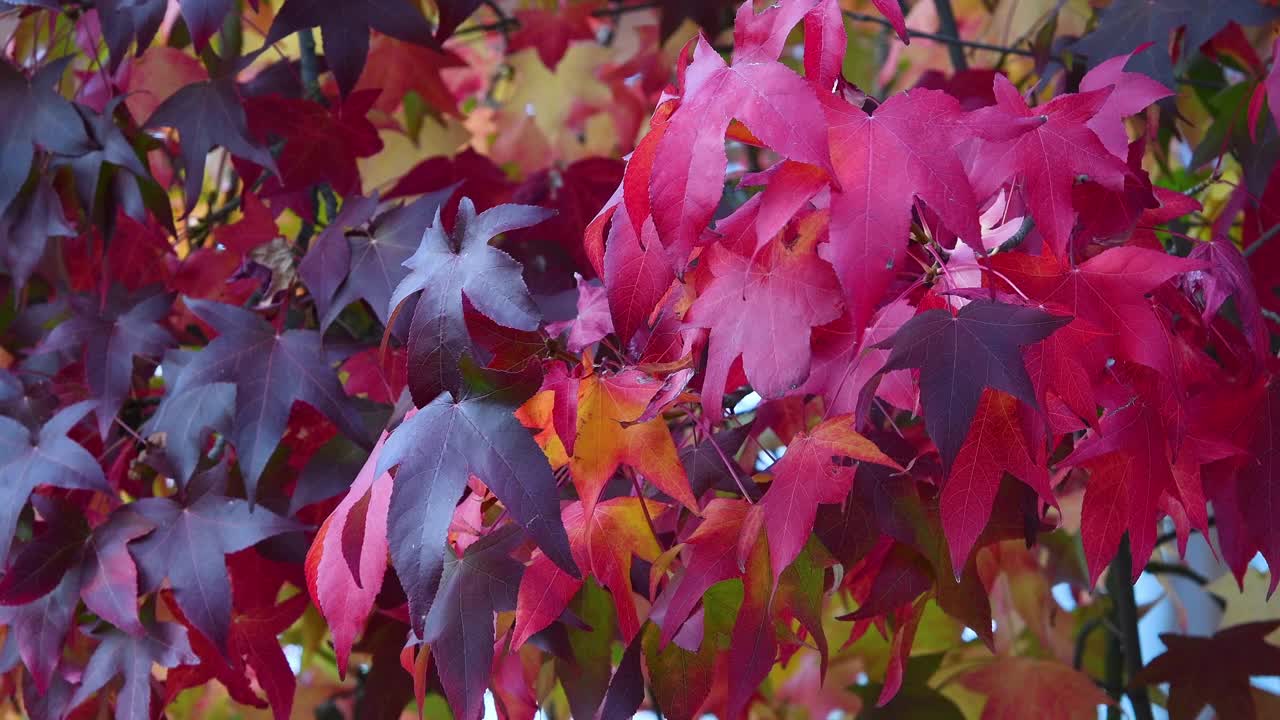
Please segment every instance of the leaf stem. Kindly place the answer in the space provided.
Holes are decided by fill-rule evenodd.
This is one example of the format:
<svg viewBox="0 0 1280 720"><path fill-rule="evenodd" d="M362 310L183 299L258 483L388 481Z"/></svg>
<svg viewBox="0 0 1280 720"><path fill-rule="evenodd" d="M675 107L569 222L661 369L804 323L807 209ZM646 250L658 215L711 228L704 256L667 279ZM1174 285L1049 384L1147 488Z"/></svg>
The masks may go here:
<svg viewBox="0 0 1280 720"><path fill-rule="evenodd" d="M647 524L655 541L661 545L656 527L646 501L641 485L635 472L628 470L627 474L630 478L637 497L639 500Z"/></svg>
<svg viewBox="0 0 1280 720"><path fill-rule="evenodd" d="M697 426L704 436L706 442L710 443L733 478L740 491L749 504L755 504L755 500L747 490L740 477L740 473L735 465L729 461L724 451L715 440L709 420L703 414L698 414L696 418Z"/></svg>

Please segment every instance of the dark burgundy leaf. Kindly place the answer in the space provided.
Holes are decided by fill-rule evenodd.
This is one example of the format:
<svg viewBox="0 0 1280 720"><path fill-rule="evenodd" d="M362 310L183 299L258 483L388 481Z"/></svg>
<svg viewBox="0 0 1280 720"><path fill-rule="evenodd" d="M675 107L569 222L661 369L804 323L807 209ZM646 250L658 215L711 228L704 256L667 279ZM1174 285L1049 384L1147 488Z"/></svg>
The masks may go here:
<svg viewBox="0 0 1280 720"><path fill-rule="evenodd" d="M921 402L923 406L927 431L939 450L945 468L949 468L964 441L985 386L1009 393L1031 407L1037 407L1034 390L1024 364L1021 348L1042 340L1071 320L1036 309L981 300L968 303L954 316L946 310L929 310L914 317L902 326L894 336L874 347L892 349L881 372L913 368L920 369Z"/></svg>
<svg viewBox="0 0 1280 720"><path fill-rule="evenodd" d="M1095 29L1071 46L1072 51L1088 58L1092 66L1115 56L1127 54L1148 43L1154 43L1155 47L1150 51L1137 54L1126 66L1127 70L1145 74L1170 87L1175 85L1174 67L1167 50L1173 31L1186 27L1180 55L1184 57L1195 54L1199 47L1232 22L1247 25L1264 24L1275 17L1275 11L1254 0L1162 0L1158 3L1147 0L1117 0L1107 7Z"/></svg>
<svg viewBox="0 0 1280 720"><path fill-rule="evenodd" d="M73 510L59 507L44 530L17 551L0 579L0 605L22 605L33 601L54 589L68 572L79 562L81 551L90 531L84 520Z"/></svg>

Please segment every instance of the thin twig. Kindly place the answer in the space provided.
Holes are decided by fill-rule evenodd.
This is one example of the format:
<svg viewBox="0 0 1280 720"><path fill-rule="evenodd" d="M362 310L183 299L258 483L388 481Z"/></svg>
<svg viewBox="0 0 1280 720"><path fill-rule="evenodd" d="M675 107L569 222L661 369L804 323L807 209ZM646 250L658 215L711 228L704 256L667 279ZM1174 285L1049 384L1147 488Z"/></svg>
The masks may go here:
<svg viewBox="0 0 1280 720"><path fill-rule="evenodd" d="M499 12L500 17L496 22L469 26L458 30L453 33L453 37L457 37L494 32L500 32L507 33L520 27L519 20ZM631 12L658 8L658 2L640 2L634 4L617 6L598 9L591 13L593 17L602 18L615 18Z"/></svg>
<svg viewBox="0 0 1280 720"><path fill-rule="evenodd" d="M1265 244L1278 234L1280 234L1280 223L1277 223L1264 232L1256 241L1243 250L1243 254L1246 258L1250 257L1260 250Z"/></svg>
<svg viewBox="0 0 1280 720"><path fill-rule="evenodd" d="M1202 574L1186 565L1154 561L1148 563L1145 567L1146 572L1158 575L1170 575L1187 579L1204 588L1212 581ZM1226 609L1226 600L1218 595L1206 590L1206 595L1222 610Z"/></svg>
<svg viewBox="0 0 1280 720"><path fill-rule="evenodd" d="M1159 535L1156 540L1156 547L1163 545L1178 539L1178 535L1176 531L1172 531ZM1216 524L1216 519L1211 517L1207 519L1206 528L1213 528Z"/></svg>
<svg viewBox="0 0 1280 720"><path fill-rule="evenodd" d="M698 428L703 434L706 441L710 443L731 475L742 494L749 504L754 504L755 501L742 482L737 467L730 462L725 453L715 440L709 421L704 415L698 414L694 417Z"/></svg>
<svg viewBox="0 0 1280 720"><path fill-rule="evenodd" d="M913 39L918 38L960 47L1004 53L1026 57L1035 57L1036 53L1029 49L1005 46L977 41L971 41L949 35L916 30L908 28L908 36ZM887 27L892 27L891 23L884 18L877 15L845 11L844 16L854 21L875 23Z"/></svg>
<svg viewBox="0 0 1280 720"><path fill-rule="evenodd" d="M944 27L944 32L938 33L908 29L908 37L915 39L920 39L947 44L955 49L967 48L1027 57L1036 57L1036 53L1031 49L1007 46L978 41L966 40L948 32L948 28ZM504 18L492 23L473 25L454 32L454 37L460 37L491 32L509 32L520 27L516 18ZM617 17L635 11L654 9L658 4L654 2L641 2L633 4L599 9L591 14L596 17ZM891 28L892 24L881 16L844 10L843 15L848 19L859 22L868 22ZM961 64L957 69L964 69L968 64L960 53Z"/></svg>

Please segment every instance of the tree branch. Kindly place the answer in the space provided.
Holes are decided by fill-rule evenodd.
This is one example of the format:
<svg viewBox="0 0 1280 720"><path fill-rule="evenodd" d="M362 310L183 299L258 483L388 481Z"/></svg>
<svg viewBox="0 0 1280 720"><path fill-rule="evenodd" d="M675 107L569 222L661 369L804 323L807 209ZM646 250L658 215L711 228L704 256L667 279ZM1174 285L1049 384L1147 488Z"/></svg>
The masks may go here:
<svg viewBox="0 0 1280 720"><path fill-rule="evenodd" d="M935 5L939 21L940 30L947 36L954 39L959 39L960 35L954 12L950 0L935 0ZM952 43L947 46L954 71L958 73L966 70L968 66L963 47L957 44Z"/></svg>
<svg viewBox="0 0 1280 720"><path fill-rule="evenodd" d="M299 32L300 62L300 71L304 94L309 99L317 101L323 101L318 80L319 73L316 43L313 30L307 29Z"/></svg>
<svg viewBox="0 0 1280 720"><path fill-rule="evenodd" d="M1120 645L1123 656L1123 669L1127 680L1131 680L1143 668L1138 628L1138 612L1132 584L1132 565L1130 540L1127 534L1122 538L1118 551L1109 568L1106 583L1113 605L1113 616L1121 637ZM1145 688L1131 688L1127 690L1133 707L1136 720L1154 720L1149 696ZM1114 688L1109 678L1109 687Z"/></svg>
<svg viewBox="0 0 1280 720"><path fill-rule="evenodd" d="M1264 245L1278 234L1280 234L1280 222L1265 231L1255 242L1244 249L1243 254L1247 259L1260 250Z"/></svg>
<svg viewBox="0 0 1280 720"><path fill-rule="evenodd" d="M952 47L952 60L954 65L958 54L960 62L956 70L967 68L967 62L959 49L967 48L1027 57L1035 57L1036 53L1029 49L968 40L958 37L958 31L954 29L954 14L952 14L952 27L948 28L944 21L942 32L937 33L908 29L908 36L914 39L921 39L946 44ZM514 18L504 18L492 23L474 25L463 28L454 33L455 37L497 32L508 32L519 27L519 22ZM639 2L632 4L615 6L594 11L592 15L600 18L621 16L631 12L657 8L657 2ZM848 11L843 11L844 17L857 22L868 22L891 28L892 24L886 19L877 15ZM948 1L947 6L949 11L950 5Z"/></svg>
<svg viewBox="0 0 1280 720"><path fill-rule="evenodd" d="M983 50L1027 57L1035 57L1035 53L1029 49L1005 46L977 41L966 40L952 35L915 30L908 28L908 36L913 39L918 38L960 47ZM891 23L885 18L875 15L848 11L844 11L844 16L854 21L875 23L887 27L892 27Z"/></svg>

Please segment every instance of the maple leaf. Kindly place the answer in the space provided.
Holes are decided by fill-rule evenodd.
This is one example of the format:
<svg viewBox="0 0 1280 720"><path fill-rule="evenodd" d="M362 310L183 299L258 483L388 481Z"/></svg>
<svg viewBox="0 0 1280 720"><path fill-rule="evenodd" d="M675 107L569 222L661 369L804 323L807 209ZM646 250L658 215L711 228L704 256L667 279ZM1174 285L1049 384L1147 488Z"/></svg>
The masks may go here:
<svg viewBox="0 0 1280 720"><path fill-rule="evenodd" d="M280 230L271 211L255 193L244 193L241 204L242 217L234 223L217 228L213 233L215 240L229 250L246 255L256 248L273 240L280 236Z"/></svg>
<svg viewBox="0 0 1280 720"><path fill-rule="evenodd" d="M716 682L716 661L730 645L733 627L741 606L743 593L740 582L715 583L702 596L702 608L690 622L697 624L698 638L691 638L687 648L678 643L663 643L657 627L647 625L642 640L646 666L649 671L654 695L665 716L678 720L693 720L708 701Z"/></svg>
<svg viewBox="0 0 1280 720"><path fill-rule="evenodd" d="M96 191L104 165L109 164L133 176L134 183L125 183L121 177L114 178L111 191L124 213L139 221L146 221L146 208L138 185L151 180L151 174L142 164L132 146L115 122L113 114L125 98L119 97L109 102L100 114L78 103L74 106L82 119L87 133L88 147L84 153L72 158L55 160L55 165L65 164L71 168L75 181L77 194L83 206L91 213L98 205Z"/></svg>
<svg viewBox="0 0 1280 720"><path fill-rule="evenodd" d="M40 531L41 522L36 524L34 537L12 553L0 578L0 605L23 605L39 598L56 588L71 569L77 566L90 531L84 518L75 510L55 503L52 510L41 506L44 529Z"/></svg>
<svg viewBox="0 0 1280 720"><path fill-rule="evenodd" d="M104 306L99 297L73 296L70 301L73 315L53 329L38 348L40 352L74 351L84 365L86 379L96 406L99 434L105 438L129 390L135 356L156 359L175 341L160 323L168 315L173 297L162 293L142 293L131 296L119 291L117 286L109 293Z"/></svg>
<svg viewBox="0 0 1280 720"><path fill-rule="evenodd" d="M285 144L278 156L280 192L295 192L326 182L339 194L346 195L359 191L361 182L356 160L378 154L383 145L375 127L366 117L378 96L377 89L352 92L332 108L310 100L268 95L249 98L244 105L250 136L264 144L271 135L283 139Z"/></svg>
<svg viewBox="0 0 1280 720"><path fill-rule="evenodd" d="M76 156L88 151L90 146L83 122L71 103L58 94L55 87L74 57L68 56L45 64L29 79L6 59L0 62L0 103L10 109L0 121L0 142L5 150L0 165L0 210L8 208L25 182L31 167L36 145L53 153Z"/></svg>
<svg viewBox="0 0 1280 720"><path fill-rule="evenodd" d="M743 600L735 620L727 654L727 661L735 670L729 677L725 714L729 717L741 717L761 682L766 678L776 661L778 642L773 622L776 576L770 576L770 543L763 537L757 537L746 560L742 578L744 590Z"/></svg>
<svg viewBox="0 0 1280 720"><path fill-rule="evenodd" d="M1118 158L1126 159L1129 142L1123 118L1137 114L1153 103L1174 94L1168 88L1145 74L1124 71L1135 55L1144 55L1148 48L1142 47L1131 53L1111 58L1096 65L1080 82L1080 92L1091 92L1111 86L1112 91L1097 112L1087 123L1108 151Z"/></svg>
<svg viewBox="0 0 1280 720"><path fill-rule="evenodd" d="M966 305L955 315L945 310L929 310L913 317L889 339L874 346L892 349L881 371L920 368L921 400L928 434L938 448L945 469L950 469L963 443L985 387L1006 392L1033 408L1039 407L1020 349L1043 339L1072 320L1036 309L977 299Z"/></svg>
<svg viewBox="0 0 1280 720"><path fill-rule="evenodd" d="M0 486L0 558L7 557L20 514L28 498L37 486L45 485L73 489L90 489L110 493L100 464L85 448L66 435L95 407L92 401L84 401L64 407L35 431L13 418L0 416L0 475L6 479Z"/></svg>
<svg viewBox="0 0 1280 720"><path fill-rule="evenodd" d="M148 623L143 634L135 636L111 629L96 634L100 641L84 670L80 683L69 702L68 707L79 706L117 676L123 676L124 682L116 696L116 718L143 718L151 716L152 676L153 665L169 668L197 662L199 658L192 652L185 627L175 623Z"/></svg>
<svg viewBox="0 0 1280 720"><path fill-rule="evenodd" d="M434 192L456 184L457 189L443 216L447 225L452 225L461 197L471 198L479 211L483 211L509 200L515 186L500 167L489 157L478 153L469 147L452 157L446 155L429 158L416 165L400 177L384 197L389 199Z"/></svg>
<svg viewBox="0 0 1280 720"><path fill-rule="evenodd" d="M1234 297L1241 325L1257 357L1261 358L1267 354L1269 349L1269 337L1262 314L1258 292L1246 258L1228 237L1215 237L1211 242L1197 244L1187 258L1210 264L1208 269L1188 274L1184 279L1188 286L1203 289L1203 317L1206 323L1211 322L1229 297Z"/></svg>
<svg viewBox="0 0 1280 720"><path fill-rule="evenodd" d="M562 516L576 565L589 571L591 576L611 593L621 634L625 642L630 642L640 630L640 623L632 593L632 555L651 563L657 560L662 551L646 520L646 509L651 517L660 516L666 508L657 502L633 497L622 497L601 502L588 517L582 502L565 507ZM519 647L562 615L575 595L583 585L583 580L571 577L557 566L546 554L539 554L531 561L520 583L512 641L512 648Z"/></svg>
<svg viewBox="0 0 1280 720"><path fill-rule="evenodd" d="M156 526L152 533L131 545L140 573L140 587L147 592L155 590L167 579L175 600L192 625L221 651L226 652L232 618L232 593L224 556L247 548L269 537L301 530L305 527L260 507L254 508L244 500L224 496L226 464L209 471L188 489L182 502L167 498L145 498L132 504L132 509Z"/></svg>
<svg viewBox="0 0 1280 720"><path fill-rule="evenodd" d="M211 431L226 435L232 433L237 391L237 386L232 382L214 382L207 384L168 392L155 412L140 429L151 446L147 462L183 485L189 481L196 471L203 456ZM178 388L182 366L174 362L175 358L189 359L182 355L170 353L162 367L171 388Z"/></svg>
<svg viewBox="0 0 1280 720"><path fill-rule="evenodd" d="M394 307L390 303L393 293L411 271L404 264L418 248L423 235L452 193L453 187L421 196L408 204L393 208L371 219L377 198L348 198L340 215L316 240L300 265L299 272L317 297L322 329L328 327L345 307L359 300L366 301L380 321L386 324Z"/></svg>
<svg viewBox="0 0 1280 720"><path fill-rule="evenodd" d="M139 619L136 598L138 591L138 573L136 564L128 549L128 543L141 537L155 529L152 523L129 507L116 509L104 524L94 528L86 543L80 562L80 593L86 607L101 618L132 635L144 634L144 628Z"/></svg>
<svg viewBox="0 0 1280 720"><path fill-rule="evenodd" d="M1280 529L1274 521L1277 495L1276 489L1280 479L1280 383L1273 381L1268 385L1259 421L1249 449L1253 459L1241 468L1237 482L1240 506L1243 511L1244 531L1268 562L1280 562ZM1280 573L1272 573L1269 592L1273 594L1280 581Z"/></svg>
<svg viewBox="0 0 1280 720"><path fill-rule="evenodd" d="M110 51L111 61L109 67L113 74L124 58L131 40L137 39L137 54L141 55L151 43L164 20L168 3L164 0L104 0L97 5L103 35ZM202 50L208 45L208 40L222 28L223 20L233 7L233 0L182 0L178 4L197 51Z"/></svg>
<svg viewBox="0 0 1280 720"><path fill-rule="evenodd" d="M983 181L977 182L979 194L994 189L1008 178L1016 177L1021 180L1029 210L1050 246L1059 257L1067 257L1076 212L1072 203L1072 189L1081 176L1116 193L1123 190L1124 180L1129 171L1123 160L1111 154L1088 125L1108 102L1115 90L1107 89L1056 97L1047 104L1032 109L1009 80L1004 75L995 75L994 90L998 105L974 112L980 118L1002 117L1006 120L1037 120L1039 124L1013 139L986 143L980 152Z"/></svg>
<svg viewBox="0 0 1280 720"><path fill-rule="evenodd" d="M73 573L67 573L52 591L29 603L11 607L0 606L0 621L8 630L4 648L5 654L11 657L18 656L30 673L38 695L44 695L55 685L57 669L61 662L68 632L74 619L78 601L77 591L78 580Z"/></svg>
<svg viewBox="0 0 1280 720"><path fill-rule="evenodd" d="M650 205L658 235L664 245L685 248L694 246L711 219L722 194L727 159L723 139L732 118L741 120L764 145L787 158L831 172L831 160L826 133L820 124L802 119L822 117L822 109L812 87L776 60L726 63L701 36L691 65L686 69L684 95L680 106L667 123L658 143L649 180Z"/></svg>
<svg viewBox="0 0 1280 720"><path fill-rule="evenodd" d="M18 197L0 216L0 256L6 261L8 273L19 290L24 287L45 253L48 240L55 236L73 236L77 232L64 215L60 200L49 182L37 182L29 195Z"/></svg>
<svg viewBox="0 0 1280 720"><path fill-rule="evenodd" d="M825 216L815 213L801 220L792 243L785 236L777 238L752 256L749 248L732 248L720 243L710 248L704 256L712 278L690 308L685 321L692 326L710 328L707 366L703 393L703 408L713 417L720 417L722 396L733 362L740 356L748 380L763 398L776 398L799 386L809 375L811 329L836 319L840 313L837 278L830 265L819 257L815 248L825 229Z"/></svg>
<svg viewBox="0 0 1280 720"><path fill-rule="evenodd" d="M513 417L510 391L498 390L465 395L456 400L447 390L398 427L386 442L374 471L375 478L398 465L390 502L387 531L392 563L409 599L409 615L414 632L420 635L440 582L447 531L456 505L472 474L492 490L514 518L560 567L573 576L578 574L559 513L555 480L544 455L523 426Z"/></svg>
<svg viewBox="0 0 1280 720"><path fill-rule="evenodd" d="M102 35L106 42L110 56L109 69L113 74L125 58L130 43L137 39L136 54L140 56L153 40L163 21L168 5L167 0L100 0L95 5L101 26Z"/></svg>
<svg viewBox="0 0 1280 720"><path fill-rule="evenodd" d="M601 491L621 464L625 463L674 499L696 513L698 504L691 492L671 434L664 421L659 416L643 420L642 416L663 387L656 379L635 369L625 369L613 374L593 374L581 379L577 387L576 410L576 440L571 444L570 472L587 516L591 515Z"/></svg>
<svg viewBox="0 0 1280 720"><path fill-rule="evenodd" d="M844 288L856 328L864 327L894 276L894 272L905 260L914 203L917 198L939 215L943 225L975 247L979 242L978 206L972 189L955 148L962 139L959 102L944 92L919 89L891 97L871 113L846 102L832 99L824 103L831 141L832 154L840 190L832 195L830 241L821 248L822 256L833 264Z"/></svg>
<svg viewBox="0 0 1280 720"><path fill-rule="evenodd" d="M521 330L537 330L541 315L525 287L520 265L505 253L489 244L490 239L504 232L533 225L551 216L547 209L520 205L500 205L477 215L472 201L463 197L451 234L445 231L438 209L432 226L423 234L419 247L403 264L410 270L394 291L388 306L391 313L412 295L419 294L413 311L408 342L410 370L409 383L416 404L424 406L444 391L457 393L462 386L458 363L471 346L464 310L464 298L481 313L501 326Z"/></svg>
<svg viewBox="0 0 1280 720"><path fill-rule="evenodd" d="M443 42L448 38L453 35L457 28L465 21L483 4L483 0L435 0L438 14L436 33L435 37L438 42Z"/></svg>
<svg viewBox="0 0 1280 720"><path fill-rule="evenodd" d="M204 49L210 38L222 28L224 19L234 6L234 0L182 0L179 4L183 17L191 33L194 46L197 51ZM250 4L256 7L257 1L251 0Z"/></svg>
<svg viewBox="0 0 1280 720"><path fill-rule="evenodd" d="M265 45L271 45L294 33L316 27L320 28L327 61L344 96L350 94L357 84L369 52L369 32L375 30L395 38L434 49L440 48L430 25L417 7L402 0L364 0L360 2L334 4L321 0L287 0L279 10L265 40Z"/></svg>
<svg viewBox="0 0 1280 720"><path fill-rule="evenodd" d="M235 384L235 405L229 437L236 447L249 499L255 498L258 480L284 432L294 401L304 402L323 413L351 438L363 441L367 434L342 390L335 372L324 359L319 333L307 330L290 330L279 332L256 314L232 305L187 298L185 303L197 316L217 329L220 334L202 350L191 355L169 391L174 398L194 388L225 383ZM156 423L151 431L165 431L167 426Z"/></svg>
<svg viewBox="0 0 1280 720"><path fill-rule="evenodd" d="M625 163L613 158L591 156L572 163L562 169L555 166L529 176L511 195L514 202L542 206L555 210L556 214L534 229L513 231L506 246L513 251L522 250L524 255L562 253L560 264L588 274L594 268L581 240L587 226L606 203L624 176ZM554 248L546 247L552 243L556 244Z"/></svg>
<svg viewBox="0 0 1280 720"><path fill-rule="evenodd" d="M1020 253L999 254L989 260L990 265L1030 297L1051 307L1061 307L1074 316L1114 336L1106 345L1114 357L1135 361L1171 375L1175 375L1174 362L1164 326L1144 295L1180 274L1207 269L1205 262L1171 256L1159 251L1130 246L1109 249L1075 266L1051 255L1032 256Z"/></svg>
<svg viewBox="0 0 1280 720"><path fill-rule="evenodd" d="M515 18L519 24L518 29L512 33L508 53L514 53L527 48L535 48L542 62L548 69L555 70L571 43L576 40L589 40L595 37L590 21L596 2L568 3L562 3L554 10L524 9L515 11Z"/></svg>
<svg viewBox="0 0 1280 720"><path fill-rule="evenodd" d="M161 104L147 121L147 128L171 127L180 134L181 155L185 176L184 189L187 208L193 207L198 199L203 185L206 156L216 146L221 146L234 155L251 161L279 176L274 160L269 152L251 141L245 111L238 96L234 77L230 75L184 86Z"/></svg>
<svg viewBox="0 0 1280 720"><path fill-rule="evenodd" d="M464 59L448 49L442 50L401 41L389 36L377 35L372 38L372 44L362 74L352 94L367 90L379 90L373 106L376 110L389 114L393 113L403 104L408 93L413 92L419 96L430 114L458 115L457 102L453 89L444 77L445 71L468 66ZM397 188L410 181L412 172L399 177ZM388 195L393 198L397 193L393 192Z"/></svg>
<svg viewBox="0 0 1280 720"><path fill-rule="evenodd" d="M305 568L309 592L331 628L339 673L345 676L353 643L372 610L386 570L388 509L392 488L392 476L388 473L373 475L388 436L385 431L364 463L344 498L322 524L308 552Z"/></svg>
<svg viewBox="0 0 1280 720"><path fill-rule="evenodd" d="M901 466L878 449L871 441L854 431L854 421L850 415L828 419L809 432L796 435L787 446L787 452L770 470L773 480L762 502L765 528L769 538L770 556L774 582L800 553L813 530L819 503L840 504L850 492L859 462L873 463L900 470Z"/></svg>
<svg viewBox="0 0 1280 720"><path fill-rule="evenodd" d="M1252 718L1256 716L1254 703L1250 691L1250 677L1280 675L1280 649L1266 641L1266 637L1280 627L1280 621L1264 621L1233 626L1219 631L1211 637L1197 637L1167 633L1159 637L1168 650L1145 666L1131 681L1131 685L1138 687L1159 683L1170 683L1168 706L1171 720L1191 720L1199 716L1204 707L1212 706L1218 717ZM1206 663L1205 658L1212 658L1214 662Z"/></svg>
<svg viewBox="0 0 1280 720"><path fill-rule="evenodd" d="M1109 705L1112 701L1087 675L1062 663L1014 656L1002 656L959 676L958 680L962 685L987 697L981 716L983 720L1022 716L1026 714L1059 717L1065 720L1091 720L1098 716L1098 705Z"/></svg>
<svg viewBox="0 0 1280 720"><path fill-rule="evenodd" d="M697 604L712 586L723 580L740 577L743 571L740 557L750 551L758 534L763 515L746 501L715 498L703 510L704 520L684 542L690 554L682 572L656 601L651 612L651 619L662 628L657 640L663 647L674 638Z"/></svg>
<svg viewBox="0 0 1280 720"><path fill-rule="evenodd" d="M956 457L939 499L942 523L949 545L953 569L958 580L978 538L986 527L1004 473L1012 474L1034 489L1046 503L1057 505L1049 483L1048 469L1035 461L1036 454L1023 428L1022 408L1012 396L989 389L984 391L968 434Z"/></svg>
<svg viewBox="0 0 1280 720"><path fill-rule="evenodd" d="M579 275L577 279L578 297L576 303L576 315L571 319L547 324L547 332L554 336L565 334L565 345L571 352L579 353L598 342L606 336L615 332L608 302L606 289L599 285L588 282Z"/></svg>
<svg viewBox="0 0 1280 720"><path fill-rule="evenodd" d="M1153 4L1145 0L1116 0L1104 10L1096 28L1071 46L1072 51L1085 56L1094 64L1150 43L1155 45L1154 51L1139 54L1129 66L1131 70L1148 75L1166 86L1172 86L1175 81L1173 64L1167 51L1173 31L1186 28L1179 57L1186 58L1196 55L1199 47L1232 22L1244 25L1264 24L1275 17L1275 11L1253 0L1230 0L1223 2L1204 0L1169 0Z"/></svg>
<svg viewBox="0 0 1280 720"><path fill-rule="evenodd" d="M218 679L238 701L261 706L270 706L276 719L283 720L290 717L297 681L277 637L292 625L308 606L309 598L305 593L298 593L278 604L236 608L230 628L227 657L199 632L187 636L193 652L199 659L199 665L185 665L169 672L166 677L166 696L171 700L179 690L202 685L212 679ZM248 669L266 694L267 703L262 704L249 682ZM180 621L186 620L179 608L173 607Z"/></svg>
<svg viewBox="0 0 1280 720"><path fill-rule="evenodd" d="M642 329L649 325L649 317L676 278L673 260L659 241L652 218L646 218L640 232L636 232L626 213L614 215L603 257L603 275L613 326L623 343L629 342Z"/></svg>
<svg viewBox="0 0 1280 720"><path fill-rule="evenodd" d="M444 561L439 591L426 617L422 637L437 657L458 660L437 663L437 671L456 716L462 718L475 718L481 716L494 650L493 613L515 609L523 565L509 555L522 539L516 526L506 526L492 531L468 547L461 557L450 552Z"/></svg>

